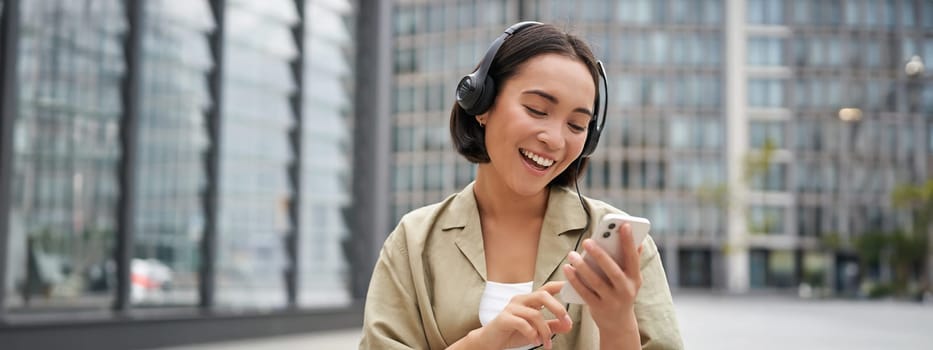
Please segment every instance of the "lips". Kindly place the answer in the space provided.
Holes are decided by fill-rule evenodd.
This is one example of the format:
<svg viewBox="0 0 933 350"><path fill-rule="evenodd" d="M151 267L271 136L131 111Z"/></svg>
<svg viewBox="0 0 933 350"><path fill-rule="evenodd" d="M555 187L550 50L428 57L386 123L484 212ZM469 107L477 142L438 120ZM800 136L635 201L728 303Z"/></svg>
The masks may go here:
<svg viewBox="0 0 933 350"><path fill-rule="evenodd" d="M519 149L520 153L527 163L536 168L540 170L545 170L552 166L555 162L555 160L548 158L544 156L525 149Z"/></svg>

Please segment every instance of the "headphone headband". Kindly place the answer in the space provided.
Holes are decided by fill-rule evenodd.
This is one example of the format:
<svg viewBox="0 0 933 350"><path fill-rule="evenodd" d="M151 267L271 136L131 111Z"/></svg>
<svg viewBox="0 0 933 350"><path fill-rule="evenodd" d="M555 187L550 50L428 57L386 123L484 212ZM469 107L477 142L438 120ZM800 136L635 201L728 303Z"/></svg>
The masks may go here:
<svg viewBox="0 0 933 350"><path fill-rule="evenodd" d="M489 69L499 49L506 39L512 35L528 27L541 24L543 23L532 21L525 21L514 24L506 29L489 47L481 62L480 66L475 73L476 80L482 81L486 78Z"/></svg>

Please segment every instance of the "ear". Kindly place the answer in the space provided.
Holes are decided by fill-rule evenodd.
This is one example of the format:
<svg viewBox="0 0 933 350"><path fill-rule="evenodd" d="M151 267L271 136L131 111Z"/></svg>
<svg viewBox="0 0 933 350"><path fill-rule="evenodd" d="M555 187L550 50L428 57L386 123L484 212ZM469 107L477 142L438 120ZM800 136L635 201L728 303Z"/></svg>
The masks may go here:
<svg viewBox="0 0 933 350"><path fill-rule="evenodd" d="M485 127L485 125L487 122L488 116L488 112L485 112L485 113L475 116L475 118L477 122L481 127Z"/></svg>

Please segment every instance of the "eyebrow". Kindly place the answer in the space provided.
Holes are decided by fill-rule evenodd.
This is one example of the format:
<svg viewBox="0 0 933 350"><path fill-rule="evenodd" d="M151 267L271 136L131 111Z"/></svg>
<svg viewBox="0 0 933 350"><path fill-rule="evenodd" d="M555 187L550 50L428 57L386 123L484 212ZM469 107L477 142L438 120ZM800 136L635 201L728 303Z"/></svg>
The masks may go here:
<svg viewBox="0 0 933 350"><path fill-rule="evenodd" d="M541 90L533 89L535 90L530 90L522 92L522 94L532 94L537 95L546 99L555 104L559 103L558 99L553 95ZM583 113L589 116L593 116L593 112L586 108L582 107L578 107L573 110L576 112Z"/></svg>

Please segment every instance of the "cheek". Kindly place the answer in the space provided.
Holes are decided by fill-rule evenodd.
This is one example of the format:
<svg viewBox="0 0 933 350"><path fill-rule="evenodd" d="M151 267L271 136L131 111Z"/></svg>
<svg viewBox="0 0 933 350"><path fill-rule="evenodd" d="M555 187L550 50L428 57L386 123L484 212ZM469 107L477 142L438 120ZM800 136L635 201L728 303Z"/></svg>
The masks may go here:
<svg viewBox="0 0 933 350"><path fill-rule="evenodd" d="M574 134L571 139L568 143L571 154L575 155L572 160L575 160L581 154L586 142L587 137L587 133L583 133L579 134Z"/></svg>

